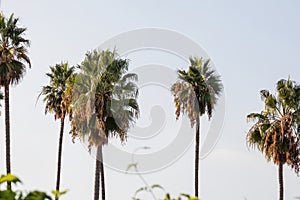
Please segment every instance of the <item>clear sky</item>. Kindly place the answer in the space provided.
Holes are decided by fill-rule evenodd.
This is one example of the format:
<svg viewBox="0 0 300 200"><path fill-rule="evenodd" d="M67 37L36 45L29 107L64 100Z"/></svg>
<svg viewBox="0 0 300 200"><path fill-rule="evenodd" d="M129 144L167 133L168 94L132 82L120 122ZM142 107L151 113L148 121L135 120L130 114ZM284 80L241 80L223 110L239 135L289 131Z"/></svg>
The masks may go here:
<svg viewBox="0 0 300 200"><path fill-rule="evenodd" d="M80 63L87 51L97 47L110 38L121 33L139 28L152 27L176 31L190 38L205 49L214 62L217 69L222 78L225 89L225 97L226 116L223 126L222 136L213 152L206 158L201 161L201 199L206 200L241 200L245 197L249 200L275 200L278 194L277 167L266 161L259 151L247 149L245 138L247 129L246 116L249 112L259 111L263 106L259 96L259 91L266 88L273 91L276 81L289 76L300 83L300 68L299 64L300 46L300 0L230 1L195 1L122 0L103 1L99 0L78 1L38 0L1 0L1 10L7 15L13 13L20 18L20 24L28 28L27 36L31 41L30 56L32 63L32 69L28 70L23 82L11 90L12 172L20 177L24 183L23 188L51 191L55 186L56 160L59 125L51 115L44 116L44 104L40 101L35 105L41 86L48 83L45 73L49 71L49 66L65 60L74 65ZM66 126L65 131L61 188L70 190L63 199L76 200L93 199L94 159L79 142L73 144L68 134L70 126ZM176 196L180 192L193 194L193 145L177 162L154 173L145 174L145 178L152 184L157 183ZM106 182L107 196L109 200L124 199L131 199L136 189L144 185L136 175L129 175L106 167ZM170 105L172 100L166 89L152 87L142 90L140 101L144 110L141 114L141 125L151 124L151 106ZM157 143L151 140L143 140L139 145L151 146L152 149L159 148L173 140L172 130L177 127L172 106L165 108L167 121L158 138ZM284 170L285 184L285 197L289 200L299 195L300 179L286 166ZM176 65L175 58L169 62L162 55L148 53L157 59L156 63L171 66L174 70L185 67L181 60ZM2 115L1 136L0 173L4 173L4 115ZM133 55L129 58L134 64L134 57L142 64L150 62L151 57L144 55ZM129 140L126 148L133 150L136 145ZM194 134L193 129L187 129L186 134ZM151 199L150 195L144 199ZM148 96L155 91L154 95Z"/></svg>

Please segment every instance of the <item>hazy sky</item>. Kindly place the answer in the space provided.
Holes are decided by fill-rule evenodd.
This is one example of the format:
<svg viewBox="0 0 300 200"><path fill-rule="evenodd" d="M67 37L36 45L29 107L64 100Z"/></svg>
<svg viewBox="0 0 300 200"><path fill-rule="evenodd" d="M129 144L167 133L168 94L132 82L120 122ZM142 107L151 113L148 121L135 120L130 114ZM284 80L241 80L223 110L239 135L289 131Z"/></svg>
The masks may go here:
<svg viewBox="0 0 300 200"><path fill-rule="evenodd" d="M44 104L40 101L35 105L41 86L48 83L45 73L49 71L49 66L65 60L74 65L81 62L86 52L97 47L110 38L124 32L142 28L151 27L172 30L188 37L203 47L214 62L217 70L222 77L225 90L225 98L226 115L220 140L213 152L206 158L201 161L201 200L243 200L246 196L248 200L275 200L278 194L277 167L266 161L260 152L248 149L244 140L248 125L245 118L248 113L261 110L263 104L260 100L259 91L266 88L273 91L276 81L289 76L300 83L299 57L300 53L300 1L294 0L282 1L276 0L260 1L256 0L248 1L198 1L118 0L104 1L89 0L65 1L1 0L1 10L7 15L13 13L20 18L20 24L28 28L27 37L31 40L30 55L32 65L21 84L11 89L12 172L20 177L24 183L24 188L50 191L55 187L56 158L59 124L52 115L44 116ZM94 160L79 141L73 144L68 134L70 126L66 126L64 143L61 188L71 190L62 199L78 200L93 199ZM140 104L142 109L140 126L151 126L151 107L157 108L162 107L167 120L158 135L139 141L138 145L129 139L127 146L115 145L130 151L139 146L150 146L153 152L172 142L174 138L173 132L180 126L175 120L172 98L167 88L153 85L141 90ZM158 183L175 196L182 192L193 194L194 149L193 145L177 162L154 173L145 174L145 177L150 184ZM124 199L131 199L136 189L144 185L136 175L129 175L106 167L107 200ZM187 67L187 63L174 58L167 59L164 53L145 51L127 56L132 62L132 68L152 62L167 66L174 70ZM285 196L288 200L300 195L300 180L289 168L285 166ZM4 114L2 117L0 167L0 173L4 174ZM194 129L187 129L186 134L194 134ZM145 199L152 199L146 193ZM203 126L203 133L208 128ZM158 192L158 196L163 194Z"/></svg>

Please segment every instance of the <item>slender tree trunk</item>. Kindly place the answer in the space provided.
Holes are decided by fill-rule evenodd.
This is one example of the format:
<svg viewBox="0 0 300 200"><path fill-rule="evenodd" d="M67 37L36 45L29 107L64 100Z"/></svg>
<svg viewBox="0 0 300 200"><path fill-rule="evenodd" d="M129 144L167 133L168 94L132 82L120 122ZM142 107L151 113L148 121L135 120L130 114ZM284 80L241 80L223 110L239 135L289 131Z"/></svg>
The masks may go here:
<svg viewBox="0 0 300 200"><path fill-rule="evenodd" d="M64 115L61 119L60 130L59 138L58 153L57 168L57 172L56 187L56 191L60 191L60 185L61 169L62 153L63 138L64 128L64 117L65 119ZM55 200L57 200L60 198L56 197L55 196Z"/></svg>
<svg viewBox="0 0 300 200"><path fill-rule="evenodd" d="M283 200L284 198L284 187L283 183L284 185L283 180L283 164L279 164L278 172L279 182L279 200Z"/></svg>
<svg viewBox="0 0 300 200"><path fill-rule="evenodd" d="M199 193L199 182L198 184L199 176L199 154L200 138L200 120L198 115L197 114L196 121L196 134L195 151L195 196L198 197Z"/></svg>
<svg viewBox="0 0 300 200"><path fill-rule="evenodd" d="M10 148L10 127L9 104L9 84L5 84L4 88L5 92L5 122L6 140L6 166L7 174L10 174L11 172L11 165ZM10 190L11 188L11 184L9 181L7 184L7 189Z"/></svg>
<svg viewBox="0 0 300 200"><path fill-rule="evenodd" d="M99 158L99 151L100 145L97 149L96 160L95 176L94 189L94 200L99 200L99 196L100 184L100 162L98 158Z"/></svg>
<svg viewBox="0 0 300 200"><path fill-rule="evenodd" d="M94 193L94 200L99 200L100 181L100 173L101 175L101 182L102 200L105 200L105 186L104 171L103 160L102 145L101 145L97 147L96 163L95 176Z"/></svg>
<svg viewBox="0 0 300 200"><path fill-rule="evenodd" d="M101 181L102 200L105 200L105 182L104 169L103 158L102 145L100 148L101 153L100 151L100 161L101 161L100 165Z"/></svg>

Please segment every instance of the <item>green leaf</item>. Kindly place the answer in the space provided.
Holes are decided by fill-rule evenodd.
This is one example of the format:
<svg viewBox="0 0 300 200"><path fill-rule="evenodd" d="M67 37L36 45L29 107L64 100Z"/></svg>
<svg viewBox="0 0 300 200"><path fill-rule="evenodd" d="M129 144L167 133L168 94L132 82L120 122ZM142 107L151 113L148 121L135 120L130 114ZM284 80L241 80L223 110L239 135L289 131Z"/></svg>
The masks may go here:
<svg viewBox="0 0 300 200"><path fill-rule="evenodd" d="M147 191L149 189L146 187L143 187L139 188L137 191L136 189L135 196L139 193L143 191Z"/></svg>
<svg viewBox="0 0 300 200"><path fill-rule="evenodd" d="M0 178L0 184L4 183L5 182L11 182L16 184L17 183L21 183L20 179L17 177L11 174L6 174L8 175L2 175Z"/></svg>
<svg viewBox="0 0 300 200"><path fill-rule="evenodd" d="M61 198L59 197L67 193L69 191L67 190L61 191L55 190L51 192L53 193L52 194L57 198Z"/></svg>
<svg viewBox="0 0 300 200"><path fill-rule="evenodd" d="M16 194L16 193L10 190L2 190L4 191L0 191L0 200L15 200Z"/></svg>
<svg viewBox="0 0 300 200"><path fill-rule="evenodd" d="M44 192L37 191L33 191L29 193L24 199L25 200L51 200L53 199Z"/></svg>
<svg viewBox="0 0 300 200"><path fill-rule="evenodd" d="M199 198L194 196L192 198L191 196L187 194L181 193L180 196L185 197L189 198L187 199L190 200L199 200Z"/></svg>
<svg viewBox="0 0 300 200"><path fill-rule="evenodd" d="M262 90L260 91L261 99L264 100L270 95L270 92L267 90Z"/></svg>
<svg viewBox="0 0 300 200"><path fill-rule="evenodd" d="M150 187L153 189L158 188L159 189L164 190L164 188L158 184L155 184Z"/></svg>
<svg viewBox="0 0 300 200"><path fill-rule="evenodd" d="M247 115L247 120L248 122L252 120L254 121L255 120L261 120L265 118L264 115L257 113L251 113Z"/></svg>
<svg viewBox="0 0 300 200"><path fill-rule="evenodd" d="M165 199L166 200L171 200L170 195L171 194L167 193Z"/></svg>
<svg viewBox="0 0 300 200"><path fill-rule="evenodd" d="M273 109L276 109L276 105L277 103L275 97L274 97L271 95L270 95L266 98L265 102L266 106L267 106Z"/></svg>
<svg viewBox="0 0 300 200"><path fill-rule="evenodd" d="M271 124L267 123L263 123L265 124L261 124L260 128L261 134L265 134L266 131L270 128Z"/></svg>

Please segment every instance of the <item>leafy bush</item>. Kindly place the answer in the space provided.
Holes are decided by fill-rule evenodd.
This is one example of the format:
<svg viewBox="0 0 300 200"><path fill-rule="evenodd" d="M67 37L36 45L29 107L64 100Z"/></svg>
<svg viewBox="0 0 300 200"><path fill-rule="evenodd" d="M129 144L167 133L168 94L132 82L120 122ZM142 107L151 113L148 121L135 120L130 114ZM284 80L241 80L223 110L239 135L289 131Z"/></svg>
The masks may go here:
<svg viewBox="0 0 300 200"><path fill-rule="evenodd" d="M9 189L3 190L0 189L0 200L51 200L53 199L44 192L38 191L32 191L28 193L20 191L13 191ZM1 175L0 180L0 186L4 183L15 183L13 184L21 183L21 180L17 177L11 174L7 174L9 175Z"/></svg>

